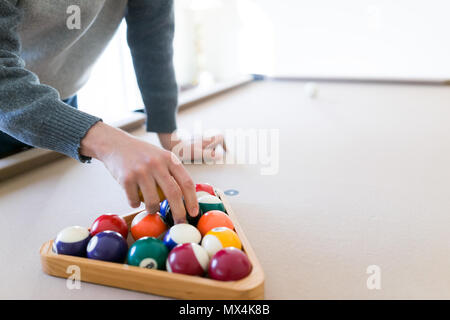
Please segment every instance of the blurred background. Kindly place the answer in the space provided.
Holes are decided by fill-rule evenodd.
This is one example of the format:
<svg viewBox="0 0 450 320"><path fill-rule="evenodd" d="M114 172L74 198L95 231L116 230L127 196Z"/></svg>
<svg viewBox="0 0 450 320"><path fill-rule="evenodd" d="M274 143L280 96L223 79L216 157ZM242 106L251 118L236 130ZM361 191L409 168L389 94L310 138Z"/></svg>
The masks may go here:
<svg viewBox="0 0 450 320"><path fill-rule="evenodd" d="M330 78L399 79L447 79L450 75L450 46L449 42L450 22L448 16L450 2L445 0L343 0L337 1L327 0L175 0L176 33L174 43L174 62L181 96L190 90L212 87L247 74L262 74L280 76ZM107 112L109 117L140 108L143 104L137 86L129 50L126 41L126 25L124 21L115 36L96 65L89 81L79 94L81 109L102 116Z"/></svg>

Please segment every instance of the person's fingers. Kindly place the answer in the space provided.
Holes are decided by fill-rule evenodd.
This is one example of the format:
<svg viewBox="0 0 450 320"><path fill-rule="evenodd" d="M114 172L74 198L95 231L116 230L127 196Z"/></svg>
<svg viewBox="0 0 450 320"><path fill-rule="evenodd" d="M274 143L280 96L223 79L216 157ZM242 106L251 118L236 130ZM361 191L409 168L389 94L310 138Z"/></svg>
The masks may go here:
<svg viewBox="0 0 450 320"><path fill-rule="evenodd" d="M172 161L169 167L169 170L175 180L180 188L182 193L184 197L185 204L188 212L190 216L194 217L198 215L199 209L199 205L197 199L195 188L195 185L192 179L180 161L177 159Z"/></svg>
<svg viewBox="0 0 450 320"><path fill-rule="evenodd" d="M138 183L143 196L146 209L147 213L155 213L159 211L160 198L157 191L155 180L148 174L143 174L139 179Z"/></svg>
<svg viewBox="0 0 450 320"><path fill-rule="evenodd" d="M203 148L210 149L214 149L219 145L221 145L226 152L226 144L223 135L215 135L215 136L208 138L204 139L202 144Z"/></svg>
<svg viewBox="0 0 450 320"><path fill-rule="evenodd" d="M217 135L203 141L203 159L205 162L208 161L219 161L223 156L223 152L227 152L227 147L223 135ZM219 148L222 147L222 150Z"/></svg>
<svg viewBox="0 0 450 320"><path fill-rule="evenodd" d="M124 189L126 193L128 200L129 203L132 208L136 208L140 206L140 201L138 193L138 187L135 180L130 177L123 179L120 183Z"/></svg>
<svg viewBox="0 0 450 320"><path fill-rule="evenodd" d="M184 196L181 190L173 176L169 172L167 166L165 170L159 170L155 172L155 176L156 181L159 185L164 193L170 205L173 217L175 224L180 223L186 222L186 212L182 197ZM172 159L168 159L166 163L170 166L171 161L176 161ZM172 158L176 158L179 161L174 154Z"/></svg>
<svg viewBox="0 0 450 320"><path fill-rule="evenodd" d="M226 142L224 136L222 139L222 146L224 151L226 152L227 151L227 147Z"/></svg>

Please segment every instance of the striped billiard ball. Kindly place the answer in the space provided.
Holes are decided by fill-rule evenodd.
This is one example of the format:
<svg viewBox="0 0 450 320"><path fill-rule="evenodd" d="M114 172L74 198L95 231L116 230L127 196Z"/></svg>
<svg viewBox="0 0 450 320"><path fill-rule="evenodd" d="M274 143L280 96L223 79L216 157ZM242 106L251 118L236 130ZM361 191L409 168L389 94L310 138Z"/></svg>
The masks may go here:
<svg viewBox="0 0 450 320"><path fill-rule="evenodd" d="M176 245L186 243L200 243L202 237L198 229L193 226L189 224L184 223L180 223L171 227L164 237L164 244L167 246L169 250L173 249Z"/></svg>
<svg viewBox="0 0 450 320"><path fill-rule="evenodd" d="M166 264L167 271L174 273L179 273L188 275L201 276L205 273L208 267L209 261L209 257L207 253L204 248L199 245L195 243L185 243L176 246L169 254Z"/></svg>
<svg viewBox="0 0 450 320"><path fill-rule="evenodd" d="M204 195L198 199L199 204L200 208L203 212L207 212L213 210L218 210L224 212L226 212L224 206L222 202L218 197L211 195Z"/></svg>
<svg viewBox="0 0 450 320"><path fill-rule="evenodd" d="M91 238L88 228L83 227L79 226L70 226L60 231L57 235L53 243L53 251L58 254L61 254L74 256L85 257L86 255L86 248L88 243Z"/></svg>
<svg viewBox="0 0 450 320"><path fill-rule="evenodd" d="M216 193L213 186L209 184L205 183L195 184L196 190L197 199L205 195L211 195L216 196Z"/></svg>
<svg viewBox="0 0 450 320"><path fill-rule="evenodd" d="M209 231L203 238L201 244L205 249L208 253L210 257L211 257L220 250L227 247L234 247L238 249L242 249L242 245L240 240L237 234L232 230L226 227L218 227Z"/></svg>
<svg viewBox="0 0 450 320"><path fill-rule="evenodd" d="M150 214L144 211L135 216L132 221L131 226L131 234L135 241L143 237L149 237L162 238L167 230L167 226L162 217L159 213Z"/></svg>
<svg viewBox="0 0 450 320"><path fill-rule="evenodd" d="M125 260L128 250L128 246L126 241L119 232L111 231L104 231L99 233L92 237L87 246L87 257L91 259L113 262L121 263Z"/></svg>
<svg viewBox="0 0 450 320"><path fill-rule="evenodd" d="M168 256L169 251L162 241L158 239L151 237L143 237L135 242L130 248L128 252L127 259L127 263L130 265L137 266L143 268L164 270L166 260Z"/></svg>
<svg viewBox="0 0 450 320"><path fill-rule="evenodd" d="M170 206L168 200L166 199L167 200L163 200L160 204L160 208L159 212L163 218L167 225L172 226L173 224L173 218L172 220L172 224L169 224L168 218L170 209Z"/></svg>

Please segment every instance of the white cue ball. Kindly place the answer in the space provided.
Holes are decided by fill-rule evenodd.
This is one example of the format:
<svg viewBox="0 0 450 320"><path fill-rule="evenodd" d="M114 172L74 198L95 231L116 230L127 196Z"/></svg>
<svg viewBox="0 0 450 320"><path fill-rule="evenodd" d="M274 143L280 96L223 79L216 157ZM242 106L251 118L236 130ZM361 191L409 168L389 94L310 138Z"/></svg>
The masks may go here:
<svg viewBox="0 0 450 320"><path fill-rule="evenodd" d="M318 93L318 88L317 83L313 82L307 82L304 86L304 91L306 96L312 99L312 98L316 98Z"/></svg>

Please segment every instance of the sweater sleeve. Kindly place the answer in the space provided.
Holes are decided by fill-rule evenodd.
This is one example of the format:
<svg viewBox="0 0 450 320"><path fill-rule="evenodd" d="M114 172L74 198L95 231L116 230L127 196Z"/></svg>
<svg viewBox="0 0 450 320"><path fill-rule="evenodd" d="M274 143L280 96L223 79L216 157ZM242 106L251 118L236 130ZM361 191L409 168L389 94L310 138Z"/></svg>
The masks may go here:
<svg viewBox="0 0 450 320"><path fill-rule="evenodd" d="M176 111L178 100L178 91L173 64L174 13L173 0L129 0L126 17L127 27L127 39L132 57L137 80L147 114L147 131L166 133L172 133L176 128Z"/></svg>
<svg viewBox="0 0 450 320"><path fill-rule="evenodd" d="M16 5L18 0L0 0L0 130L23 142L32 146L56 151L83 162L90 159L79 154L80 142L90 128L101 119L75 109L62 102L57 91L51 87L40 83L38 77L33 73L25 68L25 63L20 56L21 44L17 30L22 18L22 12Z"/></svg>

